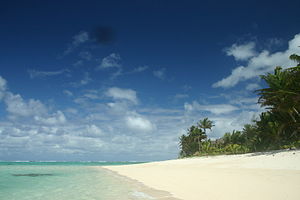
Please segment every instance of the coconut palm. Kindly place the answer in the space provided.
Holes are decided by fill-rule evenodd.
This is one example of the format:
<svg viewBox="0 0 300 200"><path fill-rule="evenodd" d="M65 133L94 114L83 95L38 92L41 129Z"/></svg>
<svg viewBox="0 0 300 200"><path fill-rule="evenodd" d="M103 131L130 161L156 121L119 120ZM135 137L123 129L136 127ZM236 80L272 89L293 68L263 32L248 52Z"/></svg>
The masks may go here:
<svg viewBox="0 0 300 200"><path fill-rule="evenodd" d="M196 126L191 126L191 128L189 130L189 135L194 138L194 141L197 141L198 145L198 151L201 152L201 146L202 140L207 138L206 134L198 127Z"/></svg>
<svg viewBox="0 0 300 200"><path fill-rule="evenodd" d="M198 127L203 129L203 130L206 136L206 129L212 130L211 129L214 125L212 121L207 118L203 118L205 119L199 121L198 123Z"/></svg>
<svg viewBox="0 0 300 200"><path fill-rule="evenodd" d="M284 70L280 67L276 67L274 74L270 73L266 75L262 75L261 78L268 84L268 88L261 89L257 91L260 96L258 102L263 106L267 106L267 109L269 109L273 119L279 122L277 133L287 136L291 139L293 138L296 139L300 137L300 73L300 56L294 54L289 57L298 62L298 66L290 68Z"/></svg>

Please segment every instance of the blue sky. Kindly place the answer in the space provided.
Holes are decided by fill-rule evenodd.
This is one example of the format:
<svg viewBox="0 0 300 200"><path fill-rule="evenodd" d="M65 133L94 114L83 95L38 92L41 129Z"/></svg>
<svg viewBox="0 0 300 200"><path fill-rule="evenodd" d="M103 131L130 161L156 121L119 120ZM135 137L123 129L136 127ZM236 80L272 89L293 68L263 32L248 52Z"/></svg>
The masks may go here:
<svg viewBox="0 0 300 200"><path fill-rule="evenodd" d="M110 161L131 160L144 161L176 158L178 154L178 138L189 127L204 117L208 117L213 120L216 126L208 133L211 138L221 137L226 131L241 129L244 124L249 123L264 109L257 105L257 97L252 91L265 86L258 76L273 71L275 66L289 67L294 65L287 57L294 52L300 54L300 31L298 26L300 19L298 9L300 5L299 1L280 2L262 1L179 1L134 0L130 1L49 1L1 1L0 8L0 160L106 160Z"/></svg>

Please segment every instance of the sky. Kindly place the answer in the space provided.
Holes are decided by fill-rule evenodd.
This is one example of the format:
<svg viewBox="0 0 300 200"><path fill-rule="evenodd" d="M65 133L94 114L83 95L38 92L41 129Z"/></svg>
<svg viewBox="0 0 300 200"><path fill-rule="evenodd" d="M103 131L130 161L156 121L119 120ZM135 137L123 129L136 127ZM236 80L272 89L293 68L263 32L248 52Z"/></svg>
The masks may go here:
<svg viewBox="0 0 300 200"><path fill-rule="evenodd" d="M208 117L216 125L206 134L213 139L219 138L226 132L242 129L243 125L249 123L265 110L257 104L257 96L254 91L267 86L258 76L274 71L275 66L290 67L296 65L287 58L294 53L300 54L300 28L299 1L166 1L149 0L99 1L8 1L2 0L0 7L0 160L69 161L147 161L171 159L177 158L179 153L179 138L191 125L195 125L201 119Z"/></svg>

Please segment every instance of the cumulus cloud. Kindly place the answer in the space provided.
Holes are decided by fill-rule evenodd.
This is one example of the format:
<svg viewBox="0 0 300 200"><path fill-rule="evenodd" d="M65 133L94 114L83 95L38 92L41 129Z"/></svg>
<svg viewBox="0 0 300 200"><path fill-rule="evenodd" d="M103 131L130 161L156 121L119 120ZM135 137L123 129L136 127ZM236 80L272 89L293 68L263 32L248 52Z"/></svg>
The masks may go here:
<svg viewBox="0 0 300 200"><path fill-rule="evenodd" d="M10 119L15 120L19 119L17 118L22 118L27 117L27 120L34 119L35 121L40 123L53 125L62 124L66 122L66 120L65 116L62 111L58 111L53 113L49 113L49 110L41 101L34 99L25 100L20 94L13 94L13 93L9 91L5 91L4 102L6 106L6 110L9 114ZM1 78L0 81L0 89L1 91L1 88L6 88L6 82L5 79ZM5 82L5 86L3 83L1 87L1 82L4 82Z"/></svg>
<svg viewBox="0 0 300 200"><path fill-rule="evenodd" d="M166 68L161 68L161 69L154 71L153 70L153 75L158 78L162 80L164 80L166 75L165 76Z"/></svg>
<svg viewBox="0 0 300 200"><path fill-rule="evenodd" d="M232 56L236 59L234 60L241 61L248 60L250 58L255 56L256 54L255 47L255 43L253 42L248 42L250 43L242 44L243 45L234 44L230 47L225 49L226 54L229 56Z"/></svg>
<svg viewBox="0 0 300 200"><path fill-rule="evenodd" d="M222 104L206 105L202 105L197 102L198 101L194 101L190 104L191 103L185 103L184 106L185 111L191 112L196 111L206 111L217 115L222 114L227 114L232 112L238 110L238 107L228 104Z"/></svg>
<svg viewBox="0 0 300 200"><path fill-rule="evenodd" d="M99 137L103 135L103 131L97 126L93 124L91 125L86 125L85 130L82 131L81 135L87 137Z"/></svg>
<svg viewBox="0 0 300 200"><path fill-rule="evenodd" d="M116 100L127 100L135 104L139 103L138 102L138 99L135 91L131 89L124 89L116 87L111 87L113 88L109 88L106 92L106 96L111 97Z"/></svg>
<svg viewBox="0 0 300 200"><path fill-rule="evenodd" d="M14 94L10 92L7 92L6 96L4 101L5 101L7 107L6 109L12 116L16 116L16 117L20 116L21 117L25 117L39 115L43 115L47 113L47 109L45 105L38 100L32 99L27 100L29 101L24 100L21 95L17 94Z"/></svg>
<svg viewBox="0 0 300 200"><path fill-rule="evenodd" d="M244 104L251 105L251 99L242 99L237 102L231 102L218 105L202 105L198 103L187 103L184 108L177 109L156 107L141 107L137 104L139 100L135 90L116 87L108 88L103 93L98 90L84 90L81 97L85 99L85 103L73 108L68 107L61 110L47 107L39 100L27 99L13 93L7 89L6 82L0 79L0 91L2 87L5 94L3 99L7 99L10 93L13 104L18 104L27 112L17 115L17 109L7 113L17 117L0 121L0 159L6 159L17 160L21 159L36 160L123 160L151 160L177 158L178 152L178 137L197 120L208 117L217 124L209 134L210 137L219 137L226 131L242 128L243 123L249 123L243 119L251 120L256 111L241 109ZM37 112L33 111L33 105L41 105L44 111ZM113 99L108 104L103 98L105 96ZM183 94L177 96L184 98ZM37 110L43 110L36 106ZM75 92L72 97L76 98ZM217 112L214 108L221 110ZM6 107L6 101L3 101ZM246 102L241 104L238 102Z"/></svg>
<svg viewBox="0 0 300 200"><path fill-rule="evenodd" d="M3 99L6 106L6 110L13 118L16 117L25 117L37 115L43 115L47 113L48 112L47 108L43 103L38 100L32 99L27 100L27 101L23 99L21 95L17 94L14 94L8 90L7 89L7 82L5 79L0 76L0 100Z"/></svg>
<svg viewBox="0 0 300 200"><path fill-rule="evenodd" d="M243 81L258 77L259 75L267 73L273 71L276 66L281 66L285 68L296 65L288 58L292 54L300 54L300 48L298 47L300 43L300 34L296 34L293 39L289 41L288 50L271 53L267 50L264 50L250 59L248 61L246 66L239 66L233 69L230 75L217 82L212 85L214 87L218 87L229 88L234 86L240 82Z"/></svg>
<svg viewBox="0 0 300 200"><path fill-rule="evenodd" d="M134 131L148 132L152 132L150 131L154 130L154 125L148 120L139 116L128 116L126 119L126 124L128 128Z"/></svg>
<svg viewBox="0 0 300 200"><path fill-rule="evenodd" d="M38 115L34 116L34 119L38 122L49 125L58 125L66 123L66 121L67 121L65 116L63 112L61 111L57 111L57 112L52 114L51 116L47 117L42 117Z"/></svg>
<svg viewBox="0 0 300 200"><path fill-rule="evenodd" d="M130 89L112 88L108 88L106 92L115 101L108 103L97 101L86 101L86 105L75 108L65 108L63 112L54 108L49 108L40 101L33 99L25 99L20 95L14 94L7 89L6 81L1 80L0 89L5 90L4 101L5 107L9 110L8 115L14 116L14 118L4 119L0 121L0 159L7 160L18 160L22 159L33 160L126 160L150 160L159 159L176 158L178 150L178 136L179 132L182 128L178 117L172 116L179 114L178 112L167 112L151 113L147 111L143 111L143 116L134 109L138 109L137 104L132 102L139 102L135 91ZM85 91L86 93L99 95L101 100L99 92L89 91ZM7 106L7 101L11 101L11 105ZM156 128L158 124L159 129Z"/></svg>

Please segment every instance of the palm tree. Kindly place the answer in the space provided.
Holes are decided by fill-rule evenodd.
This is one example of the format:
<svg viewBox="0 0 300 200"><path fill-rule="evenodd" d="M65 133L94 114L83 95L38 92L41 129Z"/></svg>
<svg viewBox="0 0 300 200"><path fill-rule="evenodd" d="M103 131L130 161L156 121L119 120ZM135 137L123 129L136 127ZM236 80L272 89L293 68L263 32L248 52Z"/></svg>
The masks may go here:
<svg viewBox="0 0 300 200"><path fill-rule="evenodd" d="M203 129L203 130L206 136L206 129L212 130L211 129L214 125L212 121L207 118L203 118L205 119L199 121L198 123L198 127Z"/></svg>
<svg viewBox="0 0 300 200"><path fill-rule="evenodd" d="M269 87L262 89L256 91L260 96L258 102L263 106L267 106L268 110L269 109L273 119L279 122L277 133L287 136L291 139L293 138L295 139L300 138L300 74L300 56L294 54L289 57L294 61L298 62L298 66L290 68L284 70L280 67L276 67L274 74L270 73L266 75L262 75L261 78L267 83Z"/></svg>
<svg viewBox="0 0 300 200"><path fill-rule="evenodd" d="M198 144L198 151L201 152L201 144L202 140L207 138L206 134L198 127L196 126L191 126L191 128L189 130L189 135L194 138L195 142L196 140Z"/></svg>

